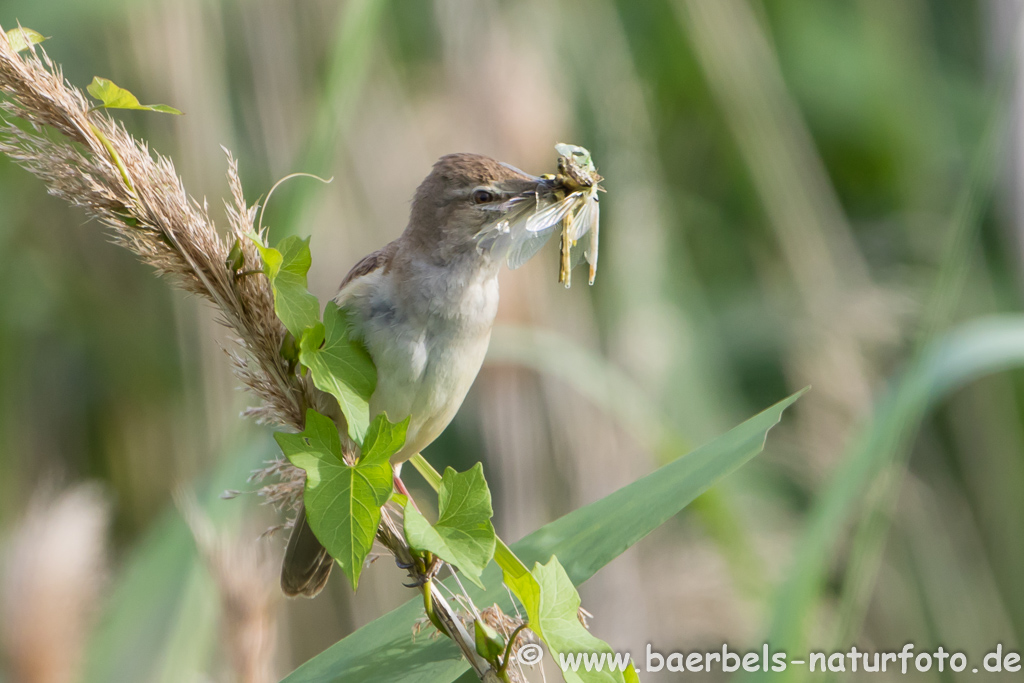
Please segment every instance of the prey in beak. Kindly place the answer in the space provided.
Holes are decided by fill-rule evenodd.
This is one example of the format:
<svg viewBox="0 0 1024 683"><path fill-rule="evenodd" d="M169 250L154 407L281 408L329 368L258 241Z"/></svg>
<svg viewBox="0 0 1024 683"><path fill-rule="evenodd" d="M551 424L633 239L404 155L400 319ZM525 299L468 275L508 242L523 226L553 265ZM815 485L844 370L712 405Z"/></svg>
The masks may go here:
<svg viewBox="0 0 1024 683"><path fill-rule="evenodd" d="M557 233L561 234L560 251L559 282L571 286L571 270L585 258L589 266L589 283L594 284L597 268L600 213L598 195L602 178L597 172L588 149L577 146L560 143L555 147L559 154L557 175L532 176L506 164L502 164L527 184L521 190L489 206L496 216L479 233L481 247L504 257L511 269L519 268L535 255ZM589 239L585 247L578 242L588 235Z"/></svg>

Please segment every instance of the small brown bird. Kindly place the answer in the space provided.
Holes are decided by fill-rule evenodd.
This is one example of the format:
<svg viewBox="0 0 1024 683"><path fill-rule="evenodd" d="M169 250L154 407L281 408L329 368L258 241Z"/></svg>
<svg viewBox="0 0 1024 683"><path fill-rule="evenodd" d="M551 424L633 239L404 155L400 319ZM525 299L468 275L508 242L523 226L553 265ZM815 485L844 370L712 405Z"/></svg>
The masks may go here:
<svg viewBox="0 0 1024 683"><path fill-rule="evenodd" d="M498 303L498 273L508 248L507 221L526 207L538 207L553 195L553 181L530 175L482 155L453 154L440 158L415 194L408 226L400 237L357 263L343 280L335 301L350 309L356 332L361 336L377 368L377 387L370 401L370 416L386 413L392 421L411 417L404 447L391 460L397 466L433 442L454 417L478 373L487 350ZM334 561L312 533L302 508L288 542L280 583L286 595L315 597L327 582Z"/></svg>

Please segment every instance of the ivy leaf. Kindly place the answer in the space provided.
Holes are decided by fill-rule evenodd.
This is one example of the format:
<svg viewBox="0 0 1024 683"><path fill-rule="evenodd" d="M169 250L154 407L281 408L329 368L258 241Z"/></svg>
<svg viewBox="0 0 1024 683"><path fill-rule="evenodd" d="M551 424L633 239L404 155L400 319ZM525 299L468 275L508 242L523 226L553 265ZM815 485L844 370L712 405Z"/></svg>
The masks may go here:
<svg viewBox="0 0 1024 683"><path fill-rule="evenodd" d="M181 111L164 104L142 105L136 97L129 91L121 88L108 79L98 77L94 77L93 81L87 88L88 93L102 102L101 108L153 111L163 113L181 115Z"/></svg>
<svg viewBox="0 0 1024 683"><path fill-rule="evenodd" d="M306 429L298 434L275 433L275 438L284 453L293 464L306 472L304 502L308 521L316 537L341 566L355 589L381 519L381 508L392 493L393 476L387 448L375 448L371 457L364 456L353 466L346 464L342 457L340 436L333 420L313 410L306 412ZM400 440L399 449L404 441L406 423L392 426L382 414L375 422L376 432L394 434L388 445Z"/></svg>
<svg viewBox="0 0 1024 683"><path fill-rule="evenodd" d="M42 42L48 39L48 38L33 30L27 28L19 27L6 32L6 36L11 49L16 53L27 49L31 46Z"/></svg>
<svg viewBox="0 0 1024 683"><path fill-rule="evenodd" d="M362 343L357 339L350 337L350 327L347 310L329 302L324 313L323 323L318 323L304 333L300 339L299 361L311 371L315 387L334 396L338 401L347 421L349 434L356 442L362 442L369 424L369 400L376 386L376 369L371 358Z"/></svg>
<svg viewBox="0 0 1024 683"><path fill-rule="evenodd" d="M376 416L374 420L368 427L361 449L361 461L387 461L404 446L408 427L411 417L407 417L399 423L392 423L386 414L382 413Z"/></svg>
<svg viewBox="0 0 1024 683"><path fill-rule="evenodd" d="M482 588L480 575L494 555L496 540L494 528L490 520L493 515L491 495L485 480L481 462L466 472L460 473L449 467L443 474L439 491L439 519L433 527L412 505L406 505L404 527L407 540L412 548L419 551L428 551L459 568L466 577Z"/></svg>
<svg viewBox="0 0 1024 683"><path fill-rule="evenodd" d="M337 399L348 424L348 433L356 442L362 442L369 424L369 400L376 386L376 368L361 341L350 337L349 313L332 302L328 304L321 324L318 299L307 290L307 274L311 264L309 238L287 237L274 248L265 246L258 234L249 234L261 255L264 272L271 284L275 303L275 311L287 329L298 341L298 359L311 373L316 387L331 394Z"/></svg>
<svg viewBox="0 0 1024 683"><path fill-rule="evenodd" d="M552 556L546 565L536 564L529 574L506 578L506 582L522 603L527 612L529 628L545 642L552 656L558 662L559 654L600 653L613 654L610 646L594 636L580 623L578 614L581 601L574 585L556 557ZM628 671L588 671L581 665L578 671L567 670L562 673L567 683L624 683ZM629 680L637 680L634 670Z"/></svg>
<svg viewBox="0 0 1024 683"><path fill-rule="evenodd" d="M263 261L263 271L270 282L274 298L275 311L290 333L298 340L306 329L317 325L320 321L318 299L307 290L307 274L311 265L310 238L302 239L296 236L289 236L281 241L276 248L266 247L257 239L253 239Z"/></svg>

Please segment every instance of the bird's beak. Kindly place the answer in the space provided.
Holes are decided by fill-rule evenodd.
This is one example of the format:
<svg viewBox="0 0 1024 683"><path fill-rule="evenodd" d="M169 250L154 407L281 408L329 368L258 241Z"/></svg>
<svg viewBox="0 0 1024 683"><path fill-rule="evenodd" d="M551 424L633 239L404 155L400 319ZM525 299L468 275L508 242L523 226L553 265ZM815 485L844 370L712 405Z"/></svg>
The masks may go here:
<svg viewBox="0 0 1024 683"><path fill-rule="evenodd" d="M531 180L532 186L531 190L536 196L542 204L557 199L556 194L556 190L560 189L560 185L553 176L531 176Z"/></svg>
<svg viewBox="0 0 1024 683"><path fill-rule="evenodd" d="M509 164L503 162L502 164L519 175L522 179L522 184L516 183L521 188L517 194L521 196L532 195L536 195L541 201L553 197L557 184L553 176L536 176L525 172Z"/></svg>

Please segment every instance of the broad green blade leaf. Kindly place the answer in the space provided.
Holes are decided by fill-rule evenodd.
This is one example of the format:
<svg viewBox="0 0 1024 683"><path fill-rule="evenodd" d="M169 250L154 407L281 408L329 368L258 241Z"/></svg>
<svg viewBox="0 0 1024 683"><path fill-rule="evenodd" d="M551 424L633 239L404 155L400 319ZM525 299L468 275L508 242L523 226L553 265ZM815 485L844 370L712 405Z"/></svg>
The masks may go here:
<svg viewBox="0 0 1024 683"><path fill-rule="evenodd" d="M570 513L513 544L513 549L523 562L545 561L555 553L575 585L579 585L602 567L677 513L716 482L734 471L762 450L769 430L780 420L783 412L808 390L803 389L746 421L710 443L660 468L653 473L585 507Z"/></svg>
<svg viewBox="0 0 1024 683"><path fill-rule="evenodd" d="M329 301L324 312L324 323L316 325L305 332L300 339L299 361L311 371L315 387L334 396L338 401L348 423L349 435L358 442L362 442L369 423L369 400L376 386L376 369L370 356L361 342L349 336L348 312Z"/></svg>
<svg viewBox="0 0 1024 683"><path fill-rule="evenodd" d="M6 32L7 39L12 50L16 53L29 48L31 45L38 44L48 39L32 29L19 27Z"/></svg>
<svg viewBox="0 0 1024 683"><path fill-rule="evenodd" d="M458 568L477 585L483 588L479 577L495 553L496 536L491 520L493 512L490 492L484 477L482 464L478 463L466 473L458 473L450 467L443 473L439 493L439 515L437 523L432 526L413 506L406 506L404 526L406 537L411 547L420 551L429 551Z"/></svg>
<svg viewBox="0 0 1024 683"><path fill-rule="evenodd" d="M330 554L337 560L355 588L381 519L381 508L392 492L393 475L388 456L361 459L355 466L349 466L343 461L339 434L333 420L309 409L306 415L306 429L298 434L275 433L275 438L290 461L306 472L304 499L307 518L314 533ZM377 420L387 420L382 414Z"/></svg>
<svg viewBox="0 0 1024 683"><path fill-rule="evenodd" d="M876 404L874 416L851 442L843 461L827 489L820 493L797 548L792 566L775 598L773 617L768 639L774 649L797 652L806 640L808 625L814 612L836 542L842 535L858 506L867 485L886 463L894 446L894 434L911 434L917 430L929 407L963 385L989 374L1024 365L1024 316L1001 316L973 322L957 329L929 346L918 363L914 364ZM785 672L772 676L772 680L793 679L795 666Z"/></svg>
<svg viewBox="0 0 1024 683"><path fill-rule="evenodd" d="M307 290L307 274L311 264L311 255L309 245L310 238L302 239L292 236L284 239L274 248L263 246L258 239L253 239L262 258L264 266L264 272L270 282L274 298L275 311L288 330L297 339L301 338L304 331L320 322L319 301Z"/></svg>
<svg viewBox="0 0 1024 683"><path fill-rule="evenodd" d="M88 93L102 102L101 108L137 110L142 110L181 115L181 111L164 104L146 105L140 104L138 99L130 92L118 86L108 79L95 77L87 88Z"/></svg>
<svg viewBox="0 0 1024 683"><path fill-rule="evenodd" d="M599 501L570 513L514 544L514 550L525 562L545 562L556 553L573 585L578 585L690 503L693 499L761 451L768 431L780 420L782 412L804 392L799 392L739 425L721 437ZM418 597L360 629L306 663L285 679L289 683L417 683L421 681L453 681L468 669L457 647L446 639L412 638L411 624L423 614L422 602ZM507 593L500 583L500 570L493 564L483 573L483 582L489 589L484 593L469 589L478 604L498 603L504 609L511 609Z"/></svg>
<svg viewBox="0 0 1024 683"><path fill-rule="evenodd" d="M530 629L544 641L556 663L561 662L560 655L597 654L602 653L613 655L611 648L584 628L580 621L578 612L581 602L575 587L556 557L552 557L545 566L537 562L528 580L517 580L515 586L509 586L522 601L527 612ZM575 670L563 670L563 676L567 683L592 683L607 682L624 683L623 671L587 671L584 665Z"/></svg>

